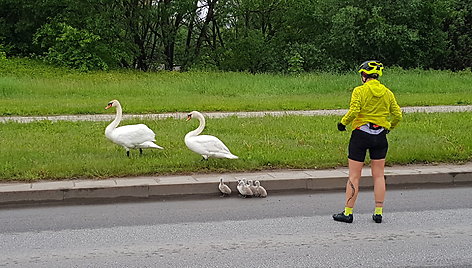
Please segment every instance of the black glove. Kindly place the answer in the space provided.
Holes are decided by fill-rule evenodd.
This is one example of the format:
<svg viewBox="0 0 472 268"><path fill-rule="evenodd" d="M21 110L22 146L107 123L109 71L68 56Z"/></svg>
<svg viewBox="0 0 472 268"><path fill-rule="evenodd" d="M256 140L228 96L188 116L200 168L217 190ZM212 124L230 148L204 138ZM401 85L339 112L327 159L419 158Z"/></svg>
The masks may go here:
<svg viewBox="0 0 472 268"><path fill-rule="evenodd" d="M338 123L337 126L338 130L341 131L346 131L346 126L341 123Z"/></svg>

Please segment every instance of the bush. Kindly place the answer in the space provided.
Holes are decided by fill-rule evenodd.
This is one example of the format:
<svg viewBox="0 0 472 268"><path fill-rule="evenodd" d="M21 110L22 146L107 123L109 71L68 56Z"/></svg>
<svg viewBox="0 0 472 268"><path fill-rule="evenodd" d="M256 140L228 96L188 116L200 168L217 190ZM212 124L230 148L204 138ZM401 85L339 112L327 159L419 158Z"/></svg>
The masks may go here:
<svg viewBox="0 0 472 268"><path fill-rule="evenodd" d="M0 44L0 60L4 60L6 59L7 51L6 47L1 43Z"/></svg>
<svg viewBox="0 0 472 268"><path fill-rule="evenodd" d="M101 45L99 41L101 37L85 30L80 30L64 23L54 23L52 24L46 24L38 30L34 37L34 42L47 50L45 54L45 60L50 63L78 69L82 71L97 70L108 70L108 64L100 57Z"/></svg>
<svg viewBox="0 0 472 268"><path fill-rule="evenodd" d="M300 73L303 71L303 66L304 60L300 53L296 52L288 59L288 69L289 73L295 74Z"/></svg>

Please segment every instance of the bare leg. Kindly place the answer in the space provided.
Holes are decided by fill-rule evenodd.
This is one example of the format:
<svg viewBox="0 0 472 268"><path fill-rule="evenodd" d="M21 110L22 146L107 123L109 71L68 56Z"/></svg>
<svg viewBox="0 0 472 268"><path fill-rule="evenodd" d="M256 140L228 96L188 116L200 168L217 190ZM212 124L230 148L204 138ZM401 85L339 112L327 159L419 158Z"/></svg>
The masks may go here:
<svg viewBox="0 0 472 268"><path fill-rule="evenodd" d="M349 178L346 187L346 202L345 206L351 208L353 208L355 204L358 195L359 183L361 176L362 169L364 164L363 162L360 162L349 159Z"/></svg>
<svg viewBox="0 0 472 268"><path fill-rule="evenodd" d="M382 160L371 160L371 165L372 175L374 182L374 190L375 206L378 207L383 207L383 205L385 197L386 190L385 181L384 169L385 163L385 159L380 159Z"/></svg>
<svg viewBox="0 0 472 268"><path fill-rule="evenodd" d="M139 148L140 155L144 154L143 153L143 152L142 148Z"/></svg>

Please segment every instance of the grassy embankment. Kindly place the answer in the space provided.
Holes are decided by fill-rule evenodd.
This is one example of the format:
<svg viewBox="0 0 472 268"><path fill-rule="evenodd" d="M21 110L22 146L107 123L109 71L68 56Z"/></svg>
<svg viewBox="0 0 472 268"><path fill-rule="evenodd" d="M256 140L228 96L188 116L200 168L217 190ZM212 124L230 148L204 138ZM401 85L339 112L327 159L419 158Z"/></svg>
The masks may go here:
<svg viewBox="0 0 472 268"><path fill-rule="evenodd" d="M0 116L13 115L93 114L104 113L103 107L109 100L116 99L120 100L126 113L188 112L192 110L207 111L241 111L334 109L347 107L352 89L361 83L356 73L345 74L303 74L299 76L289 76L266 74L253 75L242 73L212 73L204 72L176 73L172 72L148 73L133 71L118 71L81 73L59 68L55 68L22 60L10 60L0 63ZM456 73L448 72L415 70L407 72L399 69L387 69L382 81L394 91L401 106L472 104L472 75L471 71Z"/></svg>
<svg viewBox="0 0 472 268"><path fill-rule="evenodd" d="M240 159L236 160L214 159L200 162L200 157L187 149L183 141L184 134L197 127L197 121L173 120L124 121L124 124L145 123L157 133L157 143L167 150L146 150L141 158L136 151L132 151L132 157L128 159L122 148L109 142L104 136L104 129L109 122L36 122L27 124L13 123L0 124L0 180L25 180L79 178L104 178L112 176L253 170L272 168L328 168L346 164L346 150L349 134L337 132L335 125L339 118L335 116L319 117L290 116L282 117L208 119L205 134L219 136ZM134 72L120 72L83 74L57 69L45 69L43 74L37 69L24 66L24 70L4 70L0 77L1 114L37 115L46 114L104 113L104 105L112 98L122 99L125 113L146 113L151 112L201 110L252 110L346 108L351 88L358 84L357 77L349 75L309 74L298 77L228 73L176 73L146 74ZM467 130L472 129L471 113L453 113L449 114L407 114L398 129L389 134L390 148L387 164L397 164L471 161L472 155L472 137ZM394 77L384 80L396 92L401 105L471 104L470 73L420 72L403 73L397 70ZM463 84L462 80L469 81L468 85ZM444 94L444 90L450 90L450 94ZM414 79L415 74L422 79ZM182 102L177 101L182 94Z"/></svg>
<svg viewBox="0 0 472 268"><path fill-rule="evenodd" d="M45 121L26 124L16 123L1 124L0 171L0 180L22 180L80 178L103 178L113 176L202 172L215 172L280 168L328 168L346 164L346 153L349 136L347 132L341 133L336 130L335 124L339 118L333 116L317 117L292 116L288 117L207 119L208 127L203 133L217 136L226 143L232 152L241 158L237 160L215 159L200 161L200 156L188 150L183 141L184 134L197 127L197 122L171 119L144 122L156 132L157 144L163 146L166 150L145 150L142 157L137 151L132 151L129 160L125 155L124 149L108 141L104 135L104 129L109 122L53 122ZM470 161L472 157L472 136L468 130L472 129L471 114L466 113L438 114L406 114L404 122L398 128L389 134L390 150L387 161L389 165L396 164L450 162L461 162ZM126 124L142 122L143 121L127 121Z"/></svg>

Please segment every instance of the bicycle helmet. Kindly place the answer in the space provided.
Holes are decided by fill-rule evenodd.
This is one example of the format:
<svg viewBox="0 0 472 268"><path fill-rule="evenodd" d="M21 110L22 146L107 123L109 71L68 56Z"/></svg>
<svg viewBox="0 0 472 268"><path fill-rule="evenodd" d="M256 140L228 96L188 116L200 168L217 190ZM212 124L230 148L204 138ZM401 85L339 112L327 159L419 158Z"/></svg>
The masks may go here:
<svg viewBox="0 0 472 268"><path fill-rule="evenodd" d="M383 64L376 60L370 60L362 63L359 68L359 73L364 73L368 75L374 74L378 74L378 76L382 76L382 70L384 69Z"/></svg>

